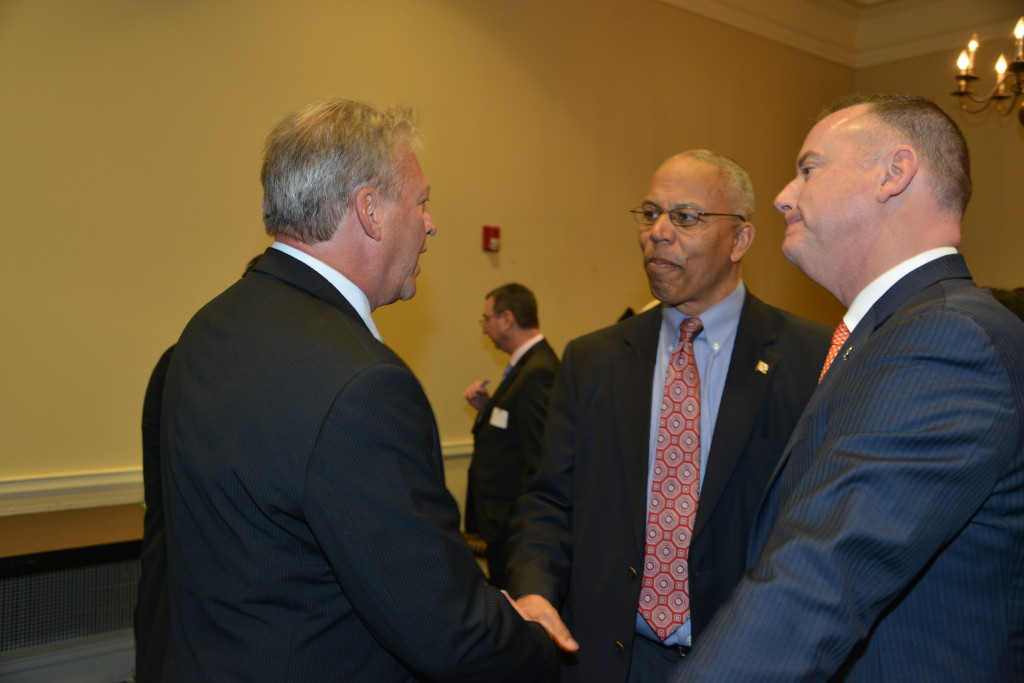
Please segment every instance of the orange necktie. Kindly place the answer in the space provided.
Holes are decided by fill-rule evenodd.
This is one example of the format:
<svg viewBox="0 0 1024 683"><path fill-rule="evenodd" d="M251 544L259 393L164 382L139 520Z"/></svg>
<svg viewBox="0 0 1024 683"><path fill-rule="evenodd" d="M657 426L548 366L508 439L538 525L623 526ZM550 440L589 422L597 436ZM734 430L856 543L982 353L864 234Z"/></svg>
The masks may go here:
<svg viewBox="0 0 1024 683"><path fill-rule="evenodd" d="M843 321L836 328L832 337L830 349L829 350L818 381L821 382L833 361L837 356L840 350L850 336L850 331Z"/></svg>

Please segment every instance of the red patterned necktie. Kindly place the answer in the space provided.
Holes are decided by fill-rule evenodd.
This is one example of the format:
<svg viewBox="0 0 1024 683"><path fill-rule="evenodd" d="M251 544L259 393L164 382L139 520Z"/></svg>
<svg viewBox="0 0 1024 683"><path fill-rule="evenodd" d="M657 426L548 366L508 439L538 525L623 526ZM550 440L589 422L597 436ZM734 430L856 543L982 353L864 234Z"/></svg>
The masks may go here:
<svg viewBox="0 0 1024 683"><path fill-rule="evenodd" d="M693 353L693 339L703 330L700 318L685 318L681 324L679 342L671 357L662 404L653 470L647 529L643 585L638 610L660 639L665 640L689 618L689 602L687 557L698 500L700 460L700 381Z"/></svg>
<svg viewBox="0 0 1024 683"><path fill-rule="evenodd" d="M850 336L850 332L843 320L835 330L831 341L831 345L825 360L818 382L821 382L838 353Z"/></svg>

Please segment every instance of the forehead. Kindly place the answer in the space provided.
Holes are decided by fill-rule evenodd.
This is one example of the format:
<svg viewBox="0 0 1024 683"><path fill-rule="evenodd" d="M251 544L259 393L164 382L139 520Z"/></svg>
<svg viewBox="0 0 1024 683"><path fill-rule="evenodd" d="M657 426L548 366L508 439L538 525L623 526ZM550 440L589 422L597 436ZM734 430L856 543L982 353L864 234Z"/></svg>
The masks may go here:
<svg viewBox="0 0 1024 683"><path fill-rule="evenodd" d="M876 127L865 103L831 113L816 124L808 134L799 154L801 158L809 154L823 154L832 149L854 144L863 144Z"/></svg>
<svg viewBox="0 0 1024 683"><path fill-rule="evenodd" d="M408 146L403 144L396 150L397 160L396 167L402 179L402 183L405 188L414 192L418 192L427 187L427 182L416 155Z"/></svg>
<svg viewBox="0 0 1024 683"><path fill-rule="evenodd" d="M487 312L493 311L494 303L494 297L486 297L484 305L484 311Z"/></svg>
<svg viewBox="0 0 1024 683"><path fill-rule="evenodd" d="M722 172L714 165L689 157L672 157L655 172L646 198L666 208L686 204L704 207L726 200L727 189Z"/></svg>

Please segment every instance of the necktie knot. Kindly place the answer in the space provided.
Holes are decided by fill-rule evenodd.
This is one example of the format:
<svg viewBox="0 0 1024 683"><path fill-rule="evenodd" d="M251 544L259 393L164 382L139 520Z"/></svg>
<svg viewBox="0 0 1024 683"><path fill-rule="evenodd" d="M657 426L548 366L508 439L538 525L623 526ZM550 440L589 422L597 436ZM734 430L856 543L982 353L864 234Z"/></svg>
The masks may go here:
<svg viewBox="0 0 1024 683"><path fill-rule="evenodd" d="M680 325L680 342L692 342L695 337L703 330L703 324L700 318L692 317L684 319Z"/></svg>

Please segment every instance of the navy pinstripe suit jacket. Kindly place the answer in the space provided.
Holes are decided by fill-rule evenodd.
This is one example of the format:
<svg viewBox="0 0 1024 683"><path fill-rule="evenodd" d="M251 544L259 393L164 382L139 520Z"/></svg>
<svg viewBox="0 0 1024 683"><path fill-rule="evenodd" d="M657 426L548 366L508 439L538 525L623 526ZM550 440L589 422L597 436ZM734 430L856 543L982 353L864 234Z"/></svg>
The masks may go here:
<svg viewBox="0 0 1024 683"><path fill-rule="evenodd" d="M680 671L678 681L1024 681L1024 324L973 283L961 255L934 260L905 276L881 298L858 325L808 405L790 441L756 521L751 542L753 566Z"/></svg>

